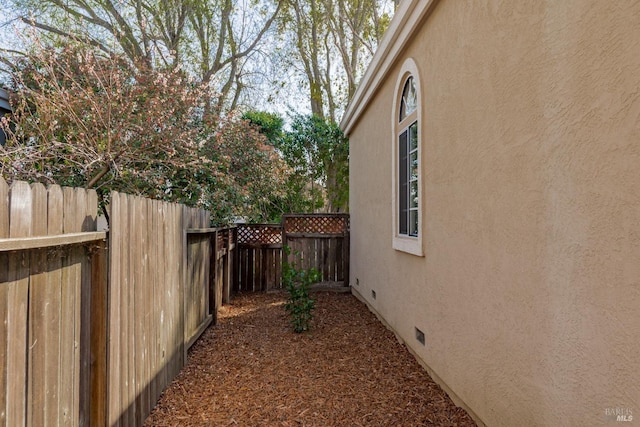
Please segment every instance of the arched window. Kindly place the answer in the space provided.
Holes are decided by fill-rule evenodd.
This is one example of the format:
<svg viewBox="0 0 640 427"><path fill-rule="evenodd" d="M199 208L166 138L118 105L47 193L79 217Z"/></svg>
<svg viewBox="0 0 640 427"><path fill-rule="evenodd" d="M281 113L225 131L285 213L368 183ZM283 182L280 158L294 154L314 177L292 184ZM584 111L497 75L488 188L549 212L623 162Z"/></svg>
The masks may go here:
<svg viewBox="0 0 640 427"><path fill-rule="evenodd" d="M418 214L419 206L419 193L418 170L419 166L418 147L418 123L416 115L417 107L417 100L414 77L409 76L405 83L401 98L399 125L398 146L399 171L398 182L399 186L398 213L399 225L398 234L417 237L419 222Z"/></svg>
<svg viewBox="0 0 640 427"><path fill-rule="evenodd" d="M393 168L394 172L393 182L394 188L394 240L393 244L394 248L418 255L423 255L422 250L421 220L422 215L421 196L422 189L421 180L420 126L419 121L421 108L420 103L420 88L416 64L409 58L405 63L399 77L396 87L396 99L393 118L394 160Z"/></svg>

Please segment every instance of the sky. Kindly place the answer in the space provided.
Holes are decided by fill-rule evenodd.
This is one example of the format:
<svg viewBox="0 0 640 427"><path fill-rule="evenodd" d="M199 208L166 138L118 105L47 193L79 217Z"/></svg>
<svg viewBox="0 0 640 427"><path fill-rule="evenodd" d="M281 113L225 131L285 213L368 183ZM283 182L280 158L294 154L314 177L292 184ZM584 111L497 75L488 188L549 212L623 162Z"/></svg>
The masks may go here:
<svg viewBox="0 0 640 427"><path fill-rule="evenodd" d="M16 49L19 45L19 41L17 37L17 32L22 26L15 18L15 12L7 8L6 3L0 0L0 49ZM0 73L0 82L4 81L7 78ZM6 56L6 52L0 51L0 56ZM2 64L0 64L0 69L2 68Z"/></svg>
<svg viewBox="0 0 640 427"><path fill-rule="evenodd" d="M0 47L9 47L13 46L16 42L16 25L18 24L15 17L15 13L13 10L9 9L5 2L0 0L0 28L2 32L2 37L0 37Z"/></svg>

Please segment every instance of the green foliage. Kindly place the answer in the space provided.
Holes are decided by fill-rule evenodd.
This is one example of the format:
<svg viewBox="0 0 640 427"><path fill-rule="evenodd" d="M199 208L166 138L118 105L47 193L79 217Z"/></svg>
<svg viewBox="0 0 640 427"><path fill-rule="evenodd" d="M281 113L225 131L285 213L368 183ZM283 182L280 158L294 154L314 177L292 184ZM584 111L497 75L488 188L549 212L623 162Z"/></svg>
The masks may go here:
<svg viewBox="0 0 640 427"><path fill-rule="evenodd" d="M284 196L286 189L285 184L289 172L285 163L263 135L244 120L234 120L217 132L218 143L217 147L229 162L228 175L233 178L234 186L237 190L236 199L232 206L236 207L234 214L243 217L252 222L268 222L272 217L272 199Z"/></svg>
<svg viewBox="0 0 640 427"><path fill-rule="evenodd" d="M349 150L348 141L344 136L336 123L313 115L297 115L293 117L290 130L283 131L283 119L275 114L255 111L243 114L244 119L248 120L266 136L270 145L274 147L286 164L287 172L281 175L286 176L283 182L284 186L280 195L272 195L268 203L266 217L273 222L278 222L283 213L300 212L315 212L321 210L331 212L348 211L348 160Z"/></svg>
<svg viewBox="0 0 640 427"><path fill-rule="evenodd" d="M259 132L266 136L269 142L272 143L282 137L283 133L284 119L279 115L272 113L260 111L248 111L242 115L242 119L247 120L258 128Z"/></svg>
<svg viewBox="0 0 640 427"><path fill-rule="evenodd" d="M299 333L309 330L313 316L312 312L315 306L315 300L311 299L309 295L309 287L320 280L320 273L315 269L302 270L296 268L296 263L283 262L283 282L288 293L287 301L285 305L285 309L289 315L291 324L294 332ZM288 256L291 252L289 247L283 248Z"/></svg>
<svg viewBox="0 0 640 427"><path fill-rule="evenodd" d="M301 193L306 195L305 200L309 211L315 211L322 207L329 212L348 211L348 173L349 150L348 141L336 123L314 115L298 115L293 118L291 130L285 134L276 147L282 154L286 162L293 170L288 182L291 187L298 189Z"/></svg>

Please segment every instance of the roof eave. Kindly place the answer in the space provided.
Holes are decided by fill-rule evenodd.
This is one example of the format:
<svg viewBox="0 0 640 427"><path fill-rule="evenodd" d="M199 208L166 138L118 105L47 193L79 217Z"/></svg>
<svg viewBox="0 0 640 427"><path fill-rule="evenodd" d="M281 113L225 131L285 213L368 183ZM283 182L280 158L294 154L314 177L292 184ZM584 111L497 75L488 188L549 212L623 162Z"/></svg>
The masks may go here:
<svg viewBox="0 0 640 427"><path fill-rule="evenodd" d="M402 0L399 5L389 27L379 45L377 50L343 116L340 126L344 133L348 136L356 122L398 58L401 52L409 41L411 37L418 29L420 24L427 13L431 10L438 0Z"/></svg>

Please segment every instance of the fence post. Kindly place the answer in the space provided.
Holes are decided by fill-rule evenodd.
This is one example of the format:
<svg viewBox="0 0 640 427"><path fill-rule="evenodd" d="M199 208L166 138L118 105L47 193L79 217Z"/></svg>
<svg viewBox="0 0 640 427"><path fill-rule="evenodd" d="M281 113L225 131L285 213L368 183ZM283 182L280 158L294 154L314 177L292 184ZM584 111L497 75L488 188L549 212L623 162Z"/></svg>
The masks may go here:
<svg viewBox="0 0 640 427"><path fill-rule="evenodd" d="M238 230L237 226L234 231L234 238L235 244L233 260L233 267L232 269L233 273L232 277L233 289L233 293L235 294L239 293L240 287L240 276L239 272L240 268L240 263L239 261L240 257L240 253L238 240L239 236Z"/></svg>
<svg viewBox="0 0 640 427"><path fill-rule="evenodd" d="M231 270L230 272L232 266L231 261L231 244L232 230L228 227L225 232L225 241L224 239L225 253L223 263L223 281L222 300L222 304L228 304L230 301L230 290Z"/></svg>
<svg viewBox="0 0 640 427"><path fill-rule="evenodd" d="M287 248L289 247L288 236L286 228L286 221L287 215L283 215L281 221L282 244L282 256L281 265L284 266L288 261L288 256L287 252L288 252ZM282 274L282 270L281 268L281 272Z"/></svg>
<svg viewBox="0 0 640 427"><path fill-rule="evenodd" d="M218 231L216 230L215 232L209 235L209 242L211 250L209 264L210 262L209 271L209 281L208 285L209 289L209 314L211 314L213 318L212 323L217 325L217 311L216 302L215 285L217 281L217 270L216 266L217 262L217 255L218 251L217 244L217 237Z"/></svg>
<svg viewBox="0 0 640 427"><path fill-rule="evenodd" d="M218 311L222 304L222 298L224 274L224 253L221 260L221 255L224 245L219 244L222 233L221 229L217 229L214 235L215 241L214 262L211 266L211 268L215 269L215 280L213 284L214 300L214 321L217 323Z"/></svg>
<svg viewBox="0 0 640 427"><path fill-rule="evenodd" d="M90 324L91 332L90 352L91 356L90 373L90 426L107 426L107 357L108 311L107 300L108 296L107 265L107 249L106 242L102 242L92 251L91 266L91 281L92 285L91 300L91 319Z"/></svg>
<svg viewBox="0 0 640 427"><path fill-rule="evenodd" d="M6 267L8 272L8 283L3 283L2 287L6 289L0 297L5 305L4 322L6 330L6 337L0 337L7 340L0 345L6 345L6 382L7 397L8 401L4 411L4 422L8 425L26 425L27 403L27 393L28 325L29 266L27 254L23 252L10 257ZM9 197L9 237L29 237L31 233L32 207L31 187L26 182L14 181L10 188Z"/></svg>

